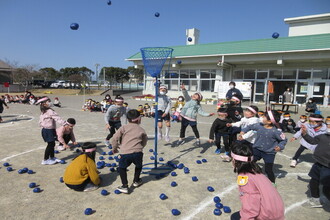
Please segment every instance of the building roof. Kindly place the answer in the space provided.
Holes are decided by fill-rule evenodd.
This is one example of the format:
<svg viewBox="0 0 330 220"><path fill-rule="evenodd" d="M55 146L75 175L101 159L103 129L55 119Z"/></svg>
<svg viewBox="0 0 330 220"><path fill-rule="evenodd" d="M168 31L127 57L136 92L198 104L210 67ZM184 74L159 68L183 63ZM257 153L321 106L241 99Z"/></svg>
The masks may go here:
<svg viewBox="0 0 330 220"><path fill-rule="evenodd" d="M172 56L176 58L185 57L217 56L226 55L256 54L269 53L277 53L290 52L307 51L330 50L330 34L321 34L317 35L310 35L290 37L280 37L276 39L263 39L253 40L239 41L215 43L192 45L176 46L170 47L174 49ZM140 60L142 59L140 51L139 52L126 59L129 61Z"/></svg>
<svg viewBox="0 0 330 220"><path fill-rule="evenodd" d="M284 19L285 23L289 24L294 23L298 23L308 21L317 21L326 20L330 19L330 13L326 13L324 14L320 14L305 16L296 17L290 18L286 18Z"/></svg>
<svg viewBox="0 0 330 220"><path fill-rule="evenodd" d="M12 67L6 63L1 60L0 61L0 70L10 70Z"/></svg>

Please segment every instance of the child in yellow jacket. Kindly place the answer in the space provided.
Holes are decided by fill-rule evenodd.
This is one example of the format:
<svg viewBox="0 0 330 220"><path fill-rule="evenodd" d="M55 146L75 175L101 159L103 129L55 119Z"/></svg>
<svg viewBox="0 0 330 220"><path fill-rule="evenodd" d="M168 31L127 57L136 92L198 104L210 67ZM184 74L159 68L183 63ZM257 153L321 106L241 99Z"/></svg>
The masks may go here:
<svg viewBox="0 0 330 220"><path fill-rule="evenodd" d="M85 142L82 147L83 153L74 159L70 165L66 168L63 179L64 183L71 189L78 191L89 191L96 190L101 181L100 180L96 166L95 162L96 144L89 142Z"/></svg>

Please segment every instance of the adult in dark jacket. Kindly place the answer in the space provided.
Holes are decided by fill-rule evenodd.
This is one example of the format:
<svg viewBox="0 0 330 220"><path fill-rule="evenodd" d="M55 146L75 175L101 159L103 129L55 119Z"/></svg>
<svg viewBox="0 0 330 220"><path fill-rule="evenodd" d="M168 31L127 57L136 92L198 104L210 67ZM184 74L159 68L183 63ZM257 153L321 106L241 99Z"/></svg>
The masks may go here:
<svg viewBox="0 0 330 220"><path fill-rule="evenodd" d="M243 98L243 96L240 90L236 88L234 87L236 87L236 83L232 81L232 82L229 83L229 85L230 89L227 91L226 95L226 99L229 100L233 97L231 96L235 96L240 99L241 102Z"/></svg>
<svg viewBox="0 0 330 220"><path fill-rule="evenodd" d="M323 185L323 192L329 201L330 199L330 122L327 122L327 133L312 137L308 135L306 126L302 125L301 132L302 130L302 137L310 144L317 145L313 154L313 156L316 161L312 167L308 175L311 177L309 184L310 189L312 198L310 200L310 205L313 207L323 207L320 201L319 184Z"/></svg>
<svg viewBox="0 0 330 220"><path fill-rule="evenodd" d="M313 98L309 98L308 102L306 103L306 107L305 111L309 113L315 113L316 109L317 111L317 106L314 99Z"/></svg>

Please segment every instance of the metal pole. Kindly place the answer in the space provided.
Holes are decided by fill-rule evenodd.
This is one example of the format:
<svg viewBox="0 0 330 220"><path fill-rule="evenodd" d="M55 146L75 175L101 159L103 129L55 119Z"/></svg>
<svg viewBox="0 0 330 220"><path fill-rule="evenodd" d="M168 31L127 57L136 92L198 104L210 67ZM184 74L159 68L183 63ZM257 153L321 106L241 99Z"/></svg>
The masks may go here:
<svg viewBox="0 0 330 220"><path fill-rule="evenodd" d="M101 65L97 63L96 65L95 63L96 71L96 78L97 84L99 82L98 71L98 67Z"/></svg>
<svg viewBox="0 0 330 220"><path fill-rule="evenodd" d="M104 86L104 90L106 90L106 86L105 77L105 66L103 69L103 80Z"/></svg>
<svg viewBox="0 0 330 220"><path fill-rule="evenodd" d="M158 116L159 118L158 113L158 89L159 87L158 82L158 78L156 75L155 94L155 105L156 103L155 108L155 133L154 150L155 154L154 157L155 155L154 159L155 157L154 165L155 163L155 168L157 168L157 163L158 159L157 158L158 154L157 150L158 134Z"/></svg>

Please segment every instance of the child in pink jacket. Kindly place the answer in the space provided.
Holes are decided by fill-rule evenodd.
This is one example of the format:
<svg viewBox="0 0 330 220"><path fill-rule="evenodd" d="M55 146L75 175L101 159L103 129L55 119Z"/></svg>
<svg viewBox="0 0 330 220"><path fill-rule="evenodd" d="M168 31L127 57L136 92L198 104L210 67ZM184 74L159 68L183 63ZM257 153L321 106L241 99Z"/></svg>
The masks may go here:
<svg viewBox="0 0 330 220"><path fill-rule="evenodd" d="M47 146L45 150L44 156L44 160L42 160L41 164L44 165L51 165L60 162L60 160L55 157L54 154L55 141L57 137L56 136L56 122L57 122L63 126L66 122L60 118L60 116L51 108L52 104L49 98L47 97L43 97L36 102L36 104L40 104L41 115L40 116L39 120L39 124L42 129L41 133L44 141L47 142Z"/></svg>
<svg viewBox="0 0 330 220"><path fill-rule="evenodd" d="M66 148L70 148L68 144L70 141L71 140L73 144L73 145L77 145L76 139L73 130L74 125L75 127L76 122L74 118L68 118L65 124L62 126L56 129L57 136L58 142L59 140L59 145L57 148L57 149L62 151L68 149Z"/></svg>
<svg viewBox="0 0 330 220"><path fill-rule="evenodd" d="M253 153L251 148L246 145L237 142L232 149L231 156L233 159L234 172L238 174L237 181L239 188L239 193L242 206L240 211L232 214L231 219L240 219L244 220L251 219L258 219L263 220L267 219L278 220L284 220L284 204L280 195L267 177L263 175L260 167L253 160Z"/></svg>

